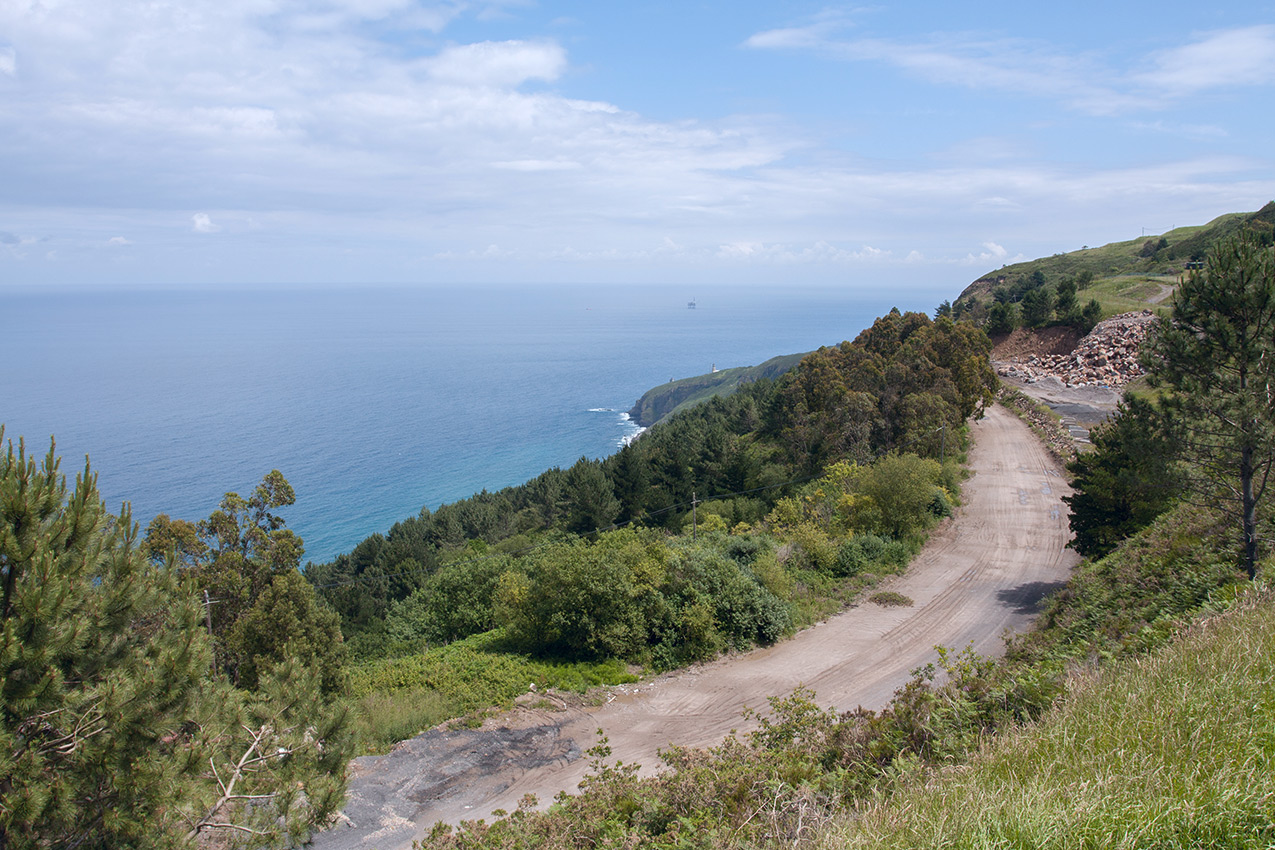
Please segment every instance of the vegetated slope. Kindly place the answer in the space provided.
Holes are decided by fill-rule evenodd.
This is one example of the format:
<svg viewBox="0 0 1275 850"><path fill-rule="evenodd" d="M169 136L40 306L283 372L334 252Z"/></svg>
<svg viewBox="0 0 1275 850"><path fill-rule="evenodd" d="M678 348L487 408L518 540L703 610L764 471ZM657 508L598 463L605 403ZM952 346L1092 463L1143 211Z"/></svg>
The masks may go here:
<svg viewBox="0 0 1275 850"><path fill-rule="evenodd" d="M1237 611L1205 621L1155 657L1125 660L1088 679L1075 681L1068 697L1038 723L996 742L966 770L909 790L869 810L824 838L827 846L884 848L901 847L987 848L1011 846L1048 847L1268 848L1275 842L1275 610L1271 596L1254 594Z"/></svg>
<svg viewBox="0 0 1275 850"><path fill-rule="evenodd" d="M631 419L643 427L648 427L682 410L717 396L728 395L743 385L762 379L773 379L793 369L809 352L777 356L755 366L729 368L702 375L673 381L649 390L640 397L628 413Z"/></svg>
<svg viewBox="0 0 1275 850"><path fill-rule="evenodd" d="M1275 751L1275 704L1272 700L1275 630L1270 598L1228 620L1195 628L1185 643L1155 657L1200 613L1225 609L1249 587L1227 547L1217 545L1216 517L1184 505L1164 516L1111 556L1083 568L1049 604L1042 628L1012 647L1005 664L969 652L943 651L938 664L920 669L881 712L824 710L822 694L802 689L776 700L752 732L705 751L670 749L664 774L642 780L630 766L606 763L615 753L601 749L581 793L542 815L523 812L492 825L468 824L455 834L437 830L424 846L444 850L518 846L552 848L602 845L653 848L905 846L912 847L1269 846ZM954 535L986 542L1001 538L989 527ZM1122 665L1095 682L1095 658ZM1026 606L1026 597L1008 592L1002 601ZM1004 729L1011 735L1003 745L987 743ZM960 582L944 594L960 605Z"/></svg>
<svg viewBox="0 0 1275 850"><path fill-rule="evenodd" d="M1275 230L1275 200L1255 212L1225 214L1202 226L1179 227L1159 236L1150 236L1064 253L1006 266L982 276L964 289L954 305L958 315L987 304L996 288L1003 286L1014 290L1038 285L1055 284L1064 279L1085 276L1094 281L1130 275L1151 276L1175 276L1185 272L1187 262L1202 260L1211 246L1219 240L1247 228L1269 243ZM1108 294L1146 304L1155 295L1156 286L1141 291ZM1116 305L1116 311L1136 309L1137 303Z"/></svg>

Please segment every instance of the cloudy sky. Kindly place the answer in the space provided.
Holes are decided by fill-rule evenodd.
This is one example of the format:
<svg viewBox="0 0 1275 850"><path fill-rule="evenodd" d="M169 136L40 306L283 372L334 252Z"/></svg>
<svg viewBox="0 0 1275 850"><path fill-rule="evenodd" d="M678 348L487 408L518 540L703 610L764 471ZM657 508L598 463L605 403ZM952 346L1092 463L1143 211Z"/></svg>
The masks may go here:
<svg viewBox="0 0 1275 850"><path fill-rule="evenodd" d="M529 282L571 281L954 286L1004 263L1206 221L1223 212L1256 209L1275 195L1275 2L902 2L865 6L800 2L562 2L554 0L0 0L0 286L159 284Z"/></svg>

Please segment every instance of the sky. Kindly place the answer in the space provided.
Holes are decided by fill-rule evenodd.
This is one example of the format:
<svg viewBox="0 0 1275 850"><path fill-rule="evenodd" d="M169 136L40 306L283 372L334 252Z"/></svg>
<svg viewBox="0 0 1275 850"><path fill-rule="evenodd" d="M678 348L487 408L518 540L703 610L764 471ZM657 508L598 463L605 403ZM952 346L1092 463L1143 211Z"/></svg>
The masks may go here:
<svg viewBox="0 0 1275 850"><path fill-rule="evenodd" d="M1002 264L1206 222L1223 213L1258 209L1275 195L1275 2L897 2L867 6L804 2L562 2L523 0L0 0L0 288L585 282L948 288L952 291Z"/></svg>

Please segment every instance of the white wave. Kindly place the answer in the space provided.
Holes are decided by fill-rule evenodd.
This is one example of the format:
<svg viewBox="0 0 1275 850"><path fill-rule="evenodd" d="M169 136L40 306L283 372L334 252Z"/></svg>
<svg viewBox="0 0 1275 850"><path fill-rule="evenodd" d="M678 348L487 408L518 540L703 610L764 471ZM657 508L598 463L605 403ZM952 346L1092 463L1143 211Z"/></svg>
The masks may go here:
<svg viewBox="0 0 1275 850"><path fill-rule="evenodd" d="M644 427L636 426L632 432L621 437L616 445L621 448L626 447L648 430Z"/></svg>

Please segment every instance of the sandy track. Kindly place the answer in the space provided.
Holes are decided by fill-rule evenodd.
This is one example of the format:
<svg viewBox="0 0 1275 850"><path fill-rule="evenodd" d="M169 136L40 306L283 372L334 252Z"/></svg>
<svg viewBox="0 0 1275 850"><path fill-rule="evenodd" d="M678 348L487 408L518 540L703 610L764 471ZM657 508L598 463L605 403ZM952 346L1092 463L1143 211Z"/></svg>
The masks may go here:
<svg viewBox="0 0 1275 850"><path fill-rule="evenodd" d="M868 603L852 608L776 646L669 675L619 693L603 707L520 710L475 730L430 732L404 743L387 756L359 759L353 764L346 823L316 837L316 848L407 848L435 822L487 817L496 808L512 810L524 794L533 793L545 805L561 790L574 791L589 767L581 751L592 746L601 727L617 760L642 764L644 774L658 769L657 750L668 745L707 746L720 742L732 729L744 730L743 708L765 709L767 696L787 693L801 684L815 691L820 706L882 708L915 668L935 659L935 645L961 648L971 643L980 654L998 654L1005 630L1019 631L1029 623L1042 596L1061 585L1078 559L1064 546L1070 535L1062 495L1069 491L1059 468L1023 423L998 405L973 426L972 470L958 515L938 529L908 571L884 587L914 599L913 607L885 608Z"/></svg>

